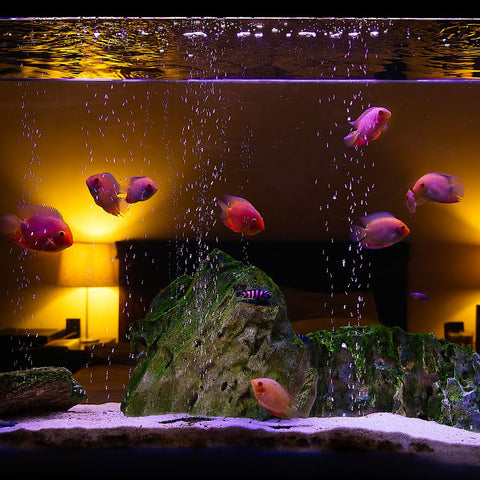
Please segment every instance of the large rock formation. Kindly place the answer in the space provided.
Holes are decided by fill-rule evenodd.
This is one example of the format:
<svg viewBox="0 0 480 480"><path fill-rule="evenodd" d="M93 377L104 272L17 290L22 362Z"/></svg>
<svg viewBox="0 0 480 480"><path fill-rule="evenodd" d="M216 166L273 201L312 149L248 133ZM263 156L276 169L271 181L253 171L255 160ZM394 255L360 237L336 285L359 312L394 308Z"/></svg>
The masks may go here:
<svg viewBox="0 0 480 480"><path fill-rule="evenodd" d="M452 426L480 431L480 356L472 350L436 337L432 334L420 334L406 333L401 328L372 325L371 326L343 327L335 331L319 331L307 335L313 365L317 367L319 373L317 398L309 415L318 416L361 415L376 412L390 412L437 422Z"/></svg>
<svg viewBox="0 0 480 480"><path fill-rule="evenodd" d="M301 415L308 415L316 396L316 369L311 367L306 346L295 334L288 319L283 295L273 281L264 272L252 265L246 265L215 249L193 278L181 276L155 298L146 318L133 324L131 334L133 351L141 359L131 377L127 393L122 403L122 409L126 415L135 416L162 413L183 412L198 415L243 416L261 419L268 417L268 413L259 405L252 392L250 380L257 377L273 377L297 398ZM251 289L262 289L271 293L271 298L257 301L238 297L235 293Z"/></svg>
<svg viewBox="0 0 480 480"><path fill-rule="evenodd" d="M249 381L256 377L270 377L281 383L298 401L300 416L356 416L376 412L390 412L480 431L480 356L470 349L438 339L433 335L409 334L400 329L382 326L342 327L335 331L321 331L308 334L302 341L295 334L288 319L284 298L277 286L267 275L256 267L238 262L219 250L214 250L193 278L181 276L155 298L145 319L135 322L132 327L132 350L140 359L132 376L122 406L123 413L130 416L169 413L186 413L211 416L236 416L263 419L270 415L256 402ZM265 301L238 297L235 292L262 288L273 295Z"/></svg>

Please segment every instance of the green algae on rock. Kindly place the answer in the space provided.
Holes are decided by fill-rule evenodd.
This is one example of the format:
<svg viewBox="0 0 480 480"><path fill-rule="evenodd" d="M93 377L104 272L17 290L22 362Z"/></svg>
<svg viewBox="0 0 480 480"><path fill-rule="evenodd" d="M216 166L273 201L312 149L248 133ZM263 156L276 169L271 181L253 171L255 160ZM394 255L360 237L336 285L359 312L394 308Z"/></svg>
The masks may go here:
<svg viewBox="0 0 480 480"><path fill-rule="evenodd" d="M342 327L335 331L320 331L307 335L313 365L319 369L317 396L310 415L317 416L362 415L377 412L389 412L432 421L456 427L480 431L480 356L472 350L436 337L432 334L420 334L408 333L397 327L387 327L379 325Z"/></svg>
<svg viewBox="0 0 480 480"><path fill-rule="evenodd" d="M299 416L358 416L379 412L387 412L434 421L451 426L480 431L480 356L472 350L437 338L432 334L408 333L399 328L380 325L342 327L334 331L323 330L307 334L305 343L296 336L288 319L284 296L272 279L255 266L242 264L218 249L212 251L193 277L182 276L173 282L154 299L146 318L132 323L131 336L132 349L139 359L121 406L123 412L129 416L171 413L186 413L195 415L245 417L264 419L270 417L254 398L250 380L257 377L270 377L282 384L296 399L300 407ZM272 293L272 298L265 302L245 300L236 296L234 292L248 289L263 289Z"/></svg>
<svg viewBox="0 0 480 480"><path fill-rule="evenodd" d="M170 413L184 413L214 416L244 416L263 420L270 415L258 404L251 388L251 379L258 377L271 377L281 383L298 401L301 415L308 415L315 397L316 371L310 364L308 351L304 343L297 338L288 319L284 297L274 281L257 267L243 264L217 249L211 252L193 277L180 276L155 298L145 319L134 322L131 331L132 350L139 357L139 362L131 377L127 393L122 402L122 411L129 416ZM265 302L248 301L237 297L235 292L247 289L263 289L272 293L272 297Z"/></svg>
<svg viewBox="0 0 480 480"><path fill-rule="evenodd" d="M87 394L84 388L72 377L72 373L64 367L40 367L31 369L12 371L0 373L0 414L7 414L50 411L65 411L73 406L86 401Z"/></svg>

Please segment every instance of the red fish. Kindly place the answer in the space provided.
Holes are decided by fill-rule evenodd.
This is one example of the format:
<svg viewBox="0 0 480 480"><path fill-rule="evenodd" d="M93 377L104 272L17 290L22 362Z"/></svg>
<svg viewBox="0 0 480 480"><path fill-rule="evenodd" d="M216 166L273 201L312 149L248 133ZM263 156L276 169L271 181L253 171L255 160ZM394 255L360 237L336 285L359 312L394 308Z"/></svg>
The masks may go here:
<svg viewBox="0 0 480 480"><path fill-rule="evenodd" d="M391 116L391 112L387 109L383 107L371 107L363 112L355 121L349 122L355 129L344 138L345 144L349 147L365 145L379 137L381 133L387 129L387 123Z"/></svg>
<svg viewBox="0 0 480 480"><path fill-rule="evenodd" d="M351 237L353 241L358 241L361 246L371 249L377 249L389 246L402 240L410 231L408 227L400 220L396 218L391 214L387 212L379 212L363 217L360 221L361 225L353 225L351 228Z"/></svg>
<svg viewBox="0 0 480 480"><path fill-rule="evenodd" d="M121 215L125 209L125 199L121 197L124 196L122 188L113 175L105 171L104 173L92 175L86 180L86 184L96 204L103 208L106 212L116 216Z"/></svg>
<svg viewBox="0 0 480 480"><path fill-rule="evenodd" d="M34 251L53 252L57 252L62 250L71 246L73 242L73 236L69 227L63 219L61 214L55 208L44 206L19 206L19 216L14 214L7 214L3 216L1 224L2 231L10 236L12 242L26 249Z"/></svg>
<svg viewBox="0 0 480 480"><path fill-rule="evenodd" d="M138 177L129 177L127 180L127 185L126 189L127 193L125 199L127 203L135 203L140 201L144 201L150 198L157 192L158 188L154 181L148 177L144 176Z"/></svg>
<svg viewBox="0 0 480 480"><path fill-rule="evenodd" d="M452 175L440 173L427 173L418 179L415 183L412 189L407 192L407 207L412 217L415 213L416 206L428 201L440 203L456 203L460 201L464 194L464 186L462 181L457 177Z"/></svg>
<svg viewBox="0 0 480 480"><path fill-rule="evenodd" d="M225 225L233 231L237 233L243 233L246 235L251 236L263 231L265 227L263 219L258 211L254 208L252 204L243 198L229 195L225 195L225 202L219 200L218 205L222 208L221 217Z"/></svg>
<svg viewBox="0 0 480 480"><path fill-rule="evenodd" d="M269 378L256 378L251 381L255 397L256 397L260 405L273 415L280 418L291 418L295 416L298 410L294 397L284 389L284 387L274 380Z"/></svg>

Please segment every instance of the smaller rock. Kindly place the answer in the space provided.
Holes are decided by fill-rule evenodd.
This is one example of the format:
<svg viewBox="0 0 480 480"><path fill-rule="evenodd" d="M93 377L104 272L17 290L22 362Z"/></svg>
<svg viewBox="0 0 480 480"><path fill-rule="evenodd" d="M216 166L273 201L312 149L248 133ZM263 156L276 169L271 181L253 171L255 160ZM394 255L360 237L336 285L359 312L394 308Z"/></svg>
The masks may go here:
<svg viewBox="0 0 480 480"><path fill-rule="evenodd" d="M74 406L87 400L87 394L84 388L72 377L72 373L64 367L40 367L24 370L20 370L0 373L0 414L7 414L33 412L58 411L65 411Z"/></svg>

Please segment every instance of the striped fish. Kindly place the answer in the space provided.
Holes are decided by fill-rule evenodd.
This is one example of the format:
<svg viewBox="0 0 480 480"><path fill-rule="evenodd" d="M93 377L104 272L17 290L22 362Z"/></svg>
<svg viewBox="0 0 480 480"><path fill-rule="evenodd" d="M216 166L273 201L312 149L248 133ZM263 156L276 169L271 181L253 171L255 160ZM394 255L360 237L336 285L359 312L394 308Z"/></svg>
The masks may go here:
<svg viewBox="0 0 480 480"><path fill-rule="evenodd" d="M306 335L297 333L296 336L306 345L310 344L309 343L308 338Z"/></svg>
<svg viewBox="0 0 480 480"><path fill-rule="evenodd" d="M266 290L260 289L250 289L252 290L236 291L235 293L237 297L248 299L257 300L266 300L271 298L272 297L272 293Z"/></svg>

